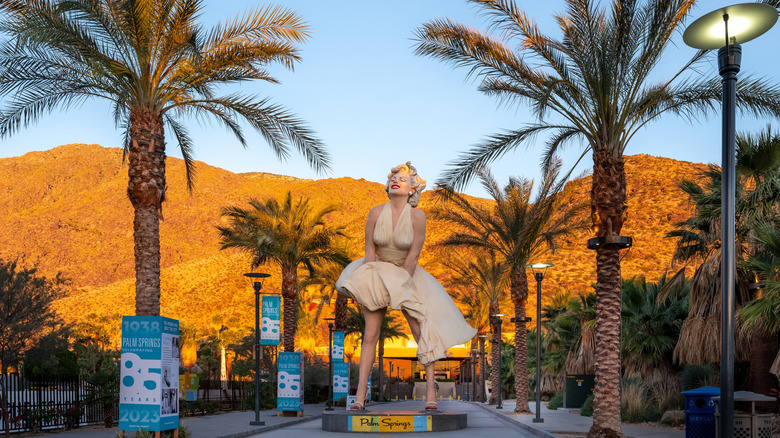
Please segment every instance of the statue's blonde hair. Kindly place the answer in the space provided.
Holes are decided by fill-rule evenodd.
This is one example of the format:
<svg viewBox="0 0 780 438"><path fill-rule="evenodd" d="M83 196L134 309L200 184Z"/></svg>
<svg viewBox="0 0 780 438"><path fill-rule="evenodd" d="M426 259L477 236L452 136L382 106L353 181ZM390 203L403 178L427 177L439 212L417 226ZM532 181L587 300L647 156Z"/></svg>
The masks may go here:
<svg viewBox="0 0 780 438"><path fill-rule="evenodd" d="M411 161L408 161L404 164L399 164L398 166L391 168L385 187L385 189L389 198L390 181L394 175L400 172L406 173L409 175L413 193L409 198L407 202L413 207L416 207L419 201L421 193L426 188L426 181L418 175L415 167L411 165Z"/></svg>

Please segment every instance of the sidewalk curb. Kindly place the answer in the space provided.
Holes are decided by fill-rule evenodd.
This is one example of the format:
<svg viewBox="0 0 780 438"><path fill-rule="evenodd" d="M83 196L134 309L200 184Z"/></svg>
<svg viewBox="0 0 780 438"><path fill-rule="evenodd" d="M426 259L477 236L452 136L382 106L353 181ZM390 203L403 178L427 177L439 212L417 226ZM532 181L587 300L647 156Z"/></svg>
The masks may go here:
<svg viewBox="0 0 780 438"><path fill-rule="evenodd" d="M557 436L550 433L544 430L536 428L528 424L519 421L506 415L504 415L493 408L486 406L481 403L474 403L475 405L497 417L503 420L508 422L513 425L521 428L535 435L545 438L557 438Z"/></svg>
<svg viewBox="0 0 780 438"><path fill-rule="evenodd" d="M322 417L322 413L306 417L304 417L273 425L271 425L248 431L238 432L233 434L216 437L217 438L244 438L253 435L260 434L283 428L289 426L298 424L318 419Z"/></svg>

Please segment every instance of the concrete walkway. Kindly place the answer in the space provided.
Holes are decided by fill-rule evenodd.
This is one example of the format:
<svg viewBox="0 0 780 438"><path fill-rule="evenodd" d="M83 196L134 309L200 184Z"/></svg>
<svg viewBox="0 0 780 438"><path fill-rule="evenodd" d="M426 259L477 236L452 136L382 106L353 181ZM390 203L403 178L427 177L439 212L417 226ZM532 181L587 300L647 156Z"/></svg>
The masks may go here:
<svg viewBox="0 0 780 438"><path fill-rule="evenodd" d="M448 437L470 437L479 436L484 438L521 437L554 437L563 438L584 437L592 423L592 419L575 413L562 410L548 410L542 403L541 414L544 423L534 423L535 414L514 414L515 401L504 401L502 410L497 410L495 406L475 402L445 401L440 404L441 410L468 412L468 428L458 432L447 432ZM265 422L265 426L251 426L249 422L254 420L254 411L240 411L193 417L183 417L182 422L193 432L193 438L227 438L304 437L308 438L335 437L336 433L322 431L320 418L325 404L306 404L303 417L278 417L275 410L260 411L260 420ZM623 433L629 438L684 438L686 432L681 429L666 428L623 423ZM36 435L27 433L15 435L19 437L44 436L62 438L115 438L118 430L93 426L68 431L52 432ZM370 404L368 410L413 410L422 408L422 401L400 401ZM404 438L413 438L420 433L403 433ZM535 413L535 402L530 404L531 411ZM134 432L130 432L125 436L134 437ZM373 435L351 433L348 435Z"/></svg>
<svg viewBox="0 0 780 438"><path fill-rule="evenodd" d="M350 433L326 432L322 430L321 421L317 420L293 425L268 433L254 435L249 438L334 438L343 436L350 437L381 437L396 436L400 438L428 438L432 437L465 438L533 438L537 435L514 424L504 421L493 413L483 409L476 403L453 401L439 402L439 410L466 412L467 416L468 427L464 429L444 432L414 432L392 433ZM391 410L406 411L420 411L425 406L423 401L400 401L378 404L367 407L367 411L387 411Z"/></svg>
<svg viewBox="0 0 780 438"><path fill-rule="evenodd" d="M540 418L544 421L540 423L534 423L536 408L536 402L530 402L529 406L532 414L519 414L513 413L517 403L513 400L503 401L503 409L498 410L495 405L490 405L479 403L475 403L484 409L493 412L505 419L527 430L534 431L535 435L546 437L570 437L585 436L592 425L592 418L579 415L579 413L561 409L555 410L549 410L543 402L540 411ZM685 438L685 429L680 429L623 423L622 430L626 437L635 438Z"/></svg>
<svg viewBox="0 0 780 438"><path fill-rule="evenodd" d="M296 417L277 416L277 410L270 410L260 411L260 421L266 422L264 426L254 426L249 423L255 420L255 411L234 411L214 414L205 416L181 417L182 423L192 431L193 438L241 438L260 433L273 431L286 426L319 419L326 404L304 404L304 417ZM108 429L98 426L89 426L68 431L50 432L35 435L28 433L18 434L17 437L40 436L63 438L115 438L118 432L117 428ZM135 432L129 431L125 436L131 438L135 437Z"/></svg>

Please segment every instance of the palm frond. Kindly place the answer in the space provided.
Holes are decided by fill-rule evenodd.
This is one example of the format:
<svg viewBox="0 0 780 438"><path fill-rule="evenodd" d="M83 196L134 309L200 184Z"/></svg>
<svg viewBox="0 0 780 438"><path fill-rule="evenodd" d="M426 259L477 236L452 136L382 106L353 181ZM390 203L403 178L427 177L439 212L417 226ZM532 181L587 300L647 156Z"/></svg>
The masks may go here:
<svg viewBox="0 0 780 438"><path fill-rule="evenodd" d="M562 126L541 124L543 125L531 125L518 131L508 131L503 134L490 136L487 140L470 151L461 154L459 158L449 164L439 183L451 187L456 190L460 190L468 184L478 171L525 142L532 141L535 136L543 131L566 128Z"/></svg>

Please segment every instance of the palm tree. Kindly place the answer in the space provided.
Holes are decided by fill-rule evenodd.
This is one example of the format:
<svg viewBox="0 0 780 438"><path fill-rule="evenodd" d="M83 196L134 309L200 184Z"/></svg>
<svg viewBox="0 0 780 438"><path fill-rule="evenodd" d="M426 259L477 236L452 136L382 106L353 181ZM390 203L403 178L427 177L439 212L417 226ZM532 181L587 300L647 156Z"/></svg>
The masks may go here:
<svg viewBox="0 0 780 438"><path fill-rule="evenodd" d="M251 256L251 265L253 269L270 261L278 265L281 269L284 322L284 351L294 351L295 341L298 288L298 267L305 267L310 275L314 275L316 264L341 260L341 253L334 249L334 240L339 236L344 236L342 227L334 227L325 223L324 218L330 213L336 211L336 206L331 205L316 209L309 205L309 200L302 197L293 203L290 191L281 201L272 198L262 202L256 199L249 199L249 209L235 206L222 208L222 216L227 218L230 223L228 227L217 227L221 236L221 249L236 248L248 252Z"/></svg>
<svg viewBox="0 0 780 438"><path fill-rule="evenodd" d="M558 295L554 295L551 303L543 308L542 318L546 321L544 325L545 331L545 336L543 340L545 351L545 359L542 365L546 374L552 374L561 379L565 373L578 374L593 374L595 367L595 306L596 298L593 292L583 293L573 298L570 292L564 292Z"/></svg>
<svg viewBox="0 0 780 438"><path fill-rule="evenodd" d="M453 295L455 300L463 310L464 317L469 324L477 329L479 335L491 329L489 314L498 312L490 310L506 306L506 294L502 293L506 282L502 265L494 266L498 262L494 254L471 254L472 258L466 258L461 254L453 252L443 264L450 272L450 277L447 282L447 288Z"/></svg>
<svg viewBox="0 0 780 438"><path fill-rule="evenodd" d="M321 344L320 319L329 301L329 297L324 298L319 293L316 288L306 286L307 279L304 280L298 284L298 295L295 326L296 326L296 338L298 347L300 351L314 352L316 345Z"/></svg>
<svg viewBox="0 0 780 438"><path fill-rule="evenodd" d="M656 283L648 283L643 276L623 281L621 322L622 338L623 378L639 377L648 384L668 382L676 382L675 371L672 367L673 361L672 354L678 339L682 322L687 314L687 297L685 293L677 297L668 297L662 301L658 299L660 291L666 281L664 276Z"/></svg>
<svg viewBox="0 0 780 438"><path fill-rule="evenodd" d="M780 303L778 296L778 268L780 264L780 234L777 230L780 225L780 150L780 133L773 132L770 126L756 136L743 134L738 137L737 170L745 178L744 207L741 211L741 218L751 225L750 244L750 253L743 268L756 274L748 287L754 291L753 300L746 303L738 312L738 318L745 332L743 336L751 340L749 387L751 391L767 394L778 387L777 375L780 375L780 357L777 346L780 323L777 316ZM767 287L760 291L760 280Z"/></svg>
<svg viewBox="0 0 780 438"><path fill-rule="evenodd" d="M344 330L346 326L348 299L346 296L338 294L336 290L335 285L343 270L354 258L348 249L345 241L336 243L334 249L338 254L338 259L334 261L330 261L320 266L316 267L316 275L305 280L301 287L313 287L322 299L319 306L329 305L335 300L333 312L335 330ZM322 311L318 307L318 314Z"/></svg>
<svg viewBox="0 0 780 438"><path fill-rule="evenodd" d="M774 340L773 351L777 354L769 370L760 370L764 373L768 371L776 375L780 375L780 352L777 352L777 337L780 332L780 281L779 269L780 265L780 232L775 225L765 222L756 226L756 239L762 246L764 250L762 256L749 259L747 264L758 273L760 279L765 283L765 290L762 296L745 304L739 311L739 318L744 322L743 328L752 332L757 335ZM768 382L761 390L776 388L777 382L776 377L773 382Z"/></svg>
<svg viewBox="0 0 780 438"><path fill-rule="evenodd" d="M556 241L580 226L574 221L584 206L576 203L566 203L564 189L568 176L558 179L561 164L556 160L543 176L543 180L532 203L533 182L512 177L502 189L485 167L477 172L483 186L494 201L491 209L483 208L451 189L437 192L445 204L433 212L437 217L460 227L463 231L453 233L440 243L445 246L484 249L501 255L502 265L507 271L511 295L514 306L514 314L517 319L524 319L528 296L528 285L525 267L533 257L537 257L545 250L556 251ZM527 375L526 324L515 324L515 393L518 400L528 400ZM531 413L527 403L516 403L515 413Z"/></svg>
<svg viewBox="0 0 780 438"><path fill-rule="evenodd" d="M181 119L184 115L206 120L210 115L223 124L245 147L247 143L240 122L246 122L259 132L280 158L288 157L291 147L297 149L316 170L326 170L330 161L320 141L298 120L284 109L268 100L239 93L222 95L216 88L251 80L277 83L264 66L275 61L290 69L300 59L296 44L308 39L308 28L297 14L279 7L258 8L213 29L206 29L197 22L203 11L203 0L5 0L0 29L6 36L0 46L0 95L11 95L0 113L0 137L8 136L58 108L67 109L93 97L111 101L114 122L124 130L124 157L128 163L128 196L134 208L134 238L137 315L160 315L160 257L159 224L167 188L165 174L166 147L165 138L166 127L172 131L185 161L188 189L192 190L194 180L193 141Z"/></svg>
<svg viewBox="0 0 780 438"><path fill-rule="evenodd" d="M541 134L548 134L543 162L548 163L560 148L580 139L584 155L590 153L593 160L591 199L592 226L599 244L596 248L597 276L597 324L596 333L597 359L593 425L588 436L600 435L609 429L620 435L620 406L615 402L619 391L620 277L620 233L627 216L626 180L623 154L635 134L648 123L668 113L690 118L719 111L722 91L720 81L712 76L702 78L696 67L707 60L707 52L699 51L667 80L658 80L657 68L696 0L615 0L602 9L599 2L588 0L567 0L568 9L556 17L564 38L557 39L544 35L534 22L510 0L470 0L483 10L501 36L495 37L449 19L434 20L417 29L416 53L469 69L467 75L481 78L479 90L508 104L528 103L536 118L536 123L495 135L454 162L443 180L456 189L462 188L481 167ZM761 79L745 78L737 96L740 110L755 115L780 116L780 88Z"/></svg>
<svg viewBox="0 0 780 438"><path fill-rule="evenodd" d="M409 339L403 328L403 323L392 313L386 315L382 322L377 350L379 367L378 372L378 386L380 390L379 396L380 400L384 398L383 381L383 374L384 344L386 340L401 339ZM347 307L347 314L345 330L345 335L355 334L358 340L362 342L362 337L365 330L365 320L362 311L355 307Z"/></svg>
<svg viewBox="0 0 780 438"><path fill-rule="evenodd" d="M491 377L491 385L492 389L489 404L495 404L497 400L497 394L496 390L500 390L499 372L501 334L499 330L499 318L491 315L499 314L502 303L506 297L507 276L504 264L494 250L478 254L472 259L468 260L461 257L453 257L445 264L451 272L451 284L460 289L472 290L474 299L465 301L471 310L467 316L471 321L479 321L478 326L482 326L486 320L491 330L491 364L492 368ZM461 297L470 297L461 293Z"/></svg>
<svg viewBox="0 0 780 438"><path fill-rule="evenodd" d="M685 269L690 265L695 267L690 283L688 314L681 328L679 339L674 351L674 360L680 364L699 365L720 362L721 274L721 195L721 170L714 166L710 166L699 174L699 182L685 179L679 183L680 189L688 195L694 205L694 216L676 224L678 228L668 233L667 237L678 238L673 261L685 263L683 267L665 284L659 294L660 299L665 299L685 278ZM745 244L749 231L741 220L736 223L736 260L744 260L747 248ZM738 306L750 299L743 271L738 276L736 301ZM739 361L747 358L747 342L736 342L736 356ZM738 199L742 198L743 186L741 178L736 178Z"/></svg>
<svg viewBox="0 0 780 438"><path fill-rule="evenodd" d="M544 336L542 340L545 353L542 366L545 373L550 373L557 377L563 377L568 371L566 367L566 360L572 345L579 334L579 326L567 313L570 301L572 301L572 292L562 289L553 293L542 308L542 317L544 321ZM535 350L535 335L529 334L535 330L529 330L528 339L528 347ZM531 356L526 360L529 364L533 362L535 367L535 357ZM531 374L528 381L532 382L531 378L535 377L535 370L528 370Z"/></svg>
<svg viewBox="0 0 780 438"><path fill-rule="evenodd" d="M700 182L686 180L680 183L681 189L688 194L695 206L694 216L676 225L680 228L671 232L669 236L678 238L675 259L696 267L691 283L689 313L683 325L675 352L675 359L684 364L700 365L720 362L720 300L721 279L720 274L721 170L715 166L711 166L699 175ZM756 277L763 279L772 276L765 261L772 259L759 234L765 223L773 223L776 228L780 191L780 137L768 128L757 136L742 133L737 136L736 221L737 259L741 261L737 274L737 305L740 306L752 300L753 305L761 305L761 295ZM736 344L737 359L745 361L750 359L750 390L762 391L776 384L768 372L777 349L775 335L764 330L754 314L749 318L737 318L739 340ZM674 287L684 276L684 266L665 286Z"/></svg>

